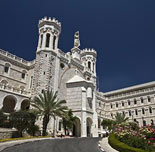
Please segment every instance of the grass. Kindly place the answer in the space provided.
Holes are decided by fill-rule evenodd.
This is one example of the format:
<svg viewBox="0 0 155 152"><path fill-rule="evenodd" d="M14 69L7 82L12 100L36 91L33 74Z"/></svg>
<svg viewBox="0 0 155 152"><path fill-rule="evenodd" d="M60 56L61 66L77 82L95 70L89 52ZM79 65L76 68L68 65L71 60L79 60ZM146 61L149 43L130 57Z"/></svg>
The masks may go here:
<svg viewBox="0 0 155 152"><path fill-rule="evenodd" d="M12 138L4 139L0 139L0 143L10 141L22 140L26 139L30 139L43 138L48 138L52 136L32 136L30 137L26 137Z"/></svg>

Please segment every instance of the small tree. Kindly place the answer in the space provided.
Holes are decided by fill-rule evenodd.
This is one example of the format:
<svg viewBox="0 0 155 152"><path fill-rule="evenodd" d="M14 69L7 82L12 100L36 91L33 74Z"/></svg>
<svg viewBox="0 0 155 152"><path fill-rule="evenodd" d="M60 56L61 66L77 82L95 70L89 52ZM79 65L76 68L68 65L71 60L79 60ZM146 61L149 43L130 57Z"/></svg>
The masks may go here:
<svg viewBox="0 0 155 152"><path fill-rule="evenodd" d="M101 124L103 127L104 128L108 127L108 129L110 132L113 128L115 122L113 120L107 119L103 119L101 123Z"/></svg>
<svg viewBox="0 0 155 152"><path fill-rule="evenodd" d="M0 110L0 127L3 127L4 125L4 121L7 120L7 116L4 114L2 110Z"/></svg>
<svg viewBox="0 0 155 152"><path fill-rule="evenodd" d="M64 118L63 116L63 125L65 132L65 136L66 134L68 129L69 130L73 128L73 125L77 117L75 115L74 117L71 109L69 110L68 110L66 115L65 116Z"/></svg>
<svg viewBox="0 0 155 152"><path fill-rule="evenodd" d="M35 116L31 113L27 111L21 111L23 110L11 113L10 117L10 121L13 127L17 129L20 137L24 136L22 135L24 134L22 134L24 130L27 130L30 126L34 125L35 121Z"/></svg>

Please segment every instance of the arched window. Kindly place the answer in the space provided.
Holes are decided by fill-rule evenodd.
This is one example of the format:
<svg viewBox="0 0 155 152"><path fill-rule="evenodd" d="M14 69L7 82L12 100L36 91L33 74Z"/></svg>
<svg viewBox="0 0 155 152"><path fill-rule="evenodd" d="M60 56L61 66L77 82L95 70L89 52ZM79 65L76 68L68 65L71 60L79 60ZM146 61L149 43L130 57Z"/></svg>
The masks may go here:
<svg viewBox="0 0 155 152"><path fill-rule="evenodd" d="M93 63L93 73L95 68L95 63Z"/></svg>
<svg viewBox="0 0 155 152"><path fill-rule="evenodd" d="M56 37L57 36L54 36L53 41L53 49L55 49Z"/></svg>
<svg viewBox="0 0 155 152"><path fill-rule="evenodd" d="M124 102L122 100L122 105L124 108Z"/></svg>
<svg viewBox="0 0 155 152"><path fill-rule="evenodd" d="M50 34L48 32L46 35L46 47L49 47L50 39Z"/></svg>
<svg viewBox="0 0 155 152"><path fill-rule="evenodd" d="M145 114L145 110L146 109L142 108L142 114Z"/></svg>
<svg viewBox="0 0 155 152"><path fill-rule="evenodd" d="M88 67L91 71L91 63L92 62L88 61Z"/></svg>
<svg viewBox="0 0 155 152"><path fill-rule="evenodd" d="M10 65L9 63L6 63L4 67L4 71L5 73L9 73Z"/></svg>
<svg viewBox="0 0 155 152"><path fill-rule="evenodd" d="M128 100L128 104L130 107L130 100Z"/></svg>
<svg viewBox="0 0 155 152"><path fill-rule="evenodd" d="M42 47L43 37L43 35L41 35L40 45L40 49Z"/></svg>
<svg viewBox="0 0 155 152"><path fill-rule="evenodd" d="M151 121L151 126L154 126L154 122L152 118Z"/></svg>
<svg viewBox="0 0 155 152"><path fill-rule="evenodd" d="M149 113L152 114L152 109L153 108L149 107Z"/></svg>
<svg viewBox="0 0 155 152"><path fill-rule="evenodd" d="M111 108L112 110L113 106L111 103Z"/></svg>
<svg viewBox="0 0 155 152"><path fill-rule="evenodd" d="M116 103L116 108L118 108L118 103Z"/></svg>
<svg viewBox="0 0 155 152"><path fill-rule="evenodd" d="M146 126L146 122L147 121L143 120L143 126Z"/></svg>

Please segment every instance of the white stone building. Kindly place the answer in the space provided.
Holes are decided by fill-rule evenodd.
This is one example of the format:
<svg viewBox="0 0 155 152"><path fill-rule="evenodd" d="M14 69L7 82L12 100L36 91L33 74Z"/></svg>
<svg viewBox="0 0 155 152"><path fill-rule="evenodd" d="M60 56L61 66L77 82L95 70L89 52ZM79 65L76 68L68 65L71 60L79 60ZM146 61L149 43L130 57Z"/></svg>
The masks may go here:
<svg viewBox="0 0 155 152"><path fill-rule="evenodd" d="M29 109L30 104L28 100L35 95L42 92L44 90L51 89L58 92L59 99L66 99L68 108L72 109L74 115L78 117L74 126L73 127L73 135L85 137L88 136L98 136L103 130L100 124L104 118L112 118L118 112L126 113L126 116L130 118L130 121L138 121L139 125L154 124L155 120L155 82L152 82L123 89L118 90L105 93L96 91L96 62L97 54L94 49L85 49L81 50L79 47L80 45L79 32L76 32L74 38L74 46L70 52L65 53L57 47L61 30L61 23L54 19L44 17L46 18L40 20L38 25L39 31L39 37L38 46L36 52L36 58L32 61L27 61L1 49L0 52L0 107L7 113L8 113L22 109ZM60 118L56 118L56 128L57 132L62 132L62 123ZM53 120L51 120L48 126L48 131L53 130Z"/></svg>

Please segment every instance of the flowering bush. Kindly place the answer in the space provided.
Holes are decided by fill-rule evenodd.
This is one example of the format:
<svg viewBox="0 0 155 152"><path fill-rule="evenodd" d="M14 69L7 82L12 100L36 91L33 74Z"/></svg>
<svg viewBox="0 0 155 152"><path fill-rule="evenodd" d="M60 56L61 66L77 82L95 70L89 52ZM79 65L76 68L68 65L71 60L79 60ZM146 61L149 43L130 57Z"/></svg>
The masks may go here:
<svg viewBox="0 0 155 152"><path fill-rule="evenodd" d="M139 127L134 123L125 123L123 124L117 124L114 129L114 133L117 139L122 142L130 146L137 148L143 149L150 152L155 152L155 128L151 128L150 126L143 127Z"/></svg>

